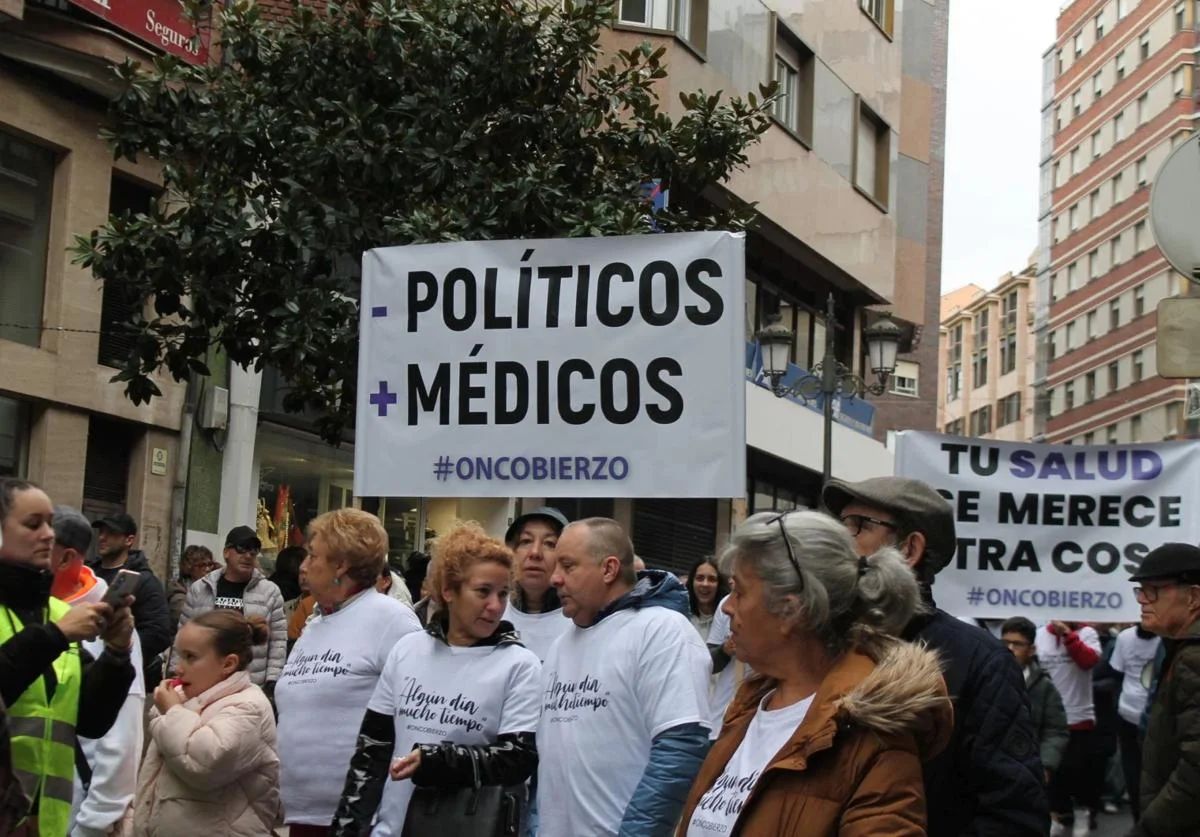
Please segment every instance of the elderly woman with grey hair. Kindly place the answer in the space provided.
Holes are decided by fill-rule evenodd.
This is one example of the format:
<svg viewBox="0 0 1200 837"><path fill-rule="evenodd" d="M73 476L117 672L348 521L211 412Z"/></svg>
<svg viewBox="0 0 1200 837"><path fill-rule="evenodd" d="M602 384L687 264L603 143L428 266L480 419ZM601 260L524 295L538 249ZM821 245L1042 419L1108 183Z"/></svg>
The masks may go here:
<svg viewBox="0 0 1200 837"><path fill-rule="evenodd" d="M726 714L724 726L693 785L678 832L683 837L729 833L748 835L841 835L924 835L926 818L921 763L944 748L951 733L953 712L935 654L895 638L921 605L918 586L899 553L890 548L860 559L843 525L822 513L755 514L736 530L722 559L722 568L733 576L733 591L722 607L729 616L738 658L757 672L741 688Z"/></svg>

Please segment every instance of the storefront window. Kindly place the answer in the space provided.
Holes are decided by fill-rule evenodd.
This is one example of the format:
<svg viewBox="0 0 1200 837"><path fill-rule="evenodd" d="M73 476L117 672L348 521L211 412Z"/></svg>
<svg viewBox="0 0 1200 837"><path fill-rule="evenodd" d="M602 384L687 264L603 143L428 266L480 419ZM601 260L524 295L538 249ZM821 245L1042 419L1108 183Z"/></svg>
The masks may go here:
<svg viewBox="0 0 1200 837"><path fill-rule="evenodd" d="M349 446L336 449L313 440L264 429L259 434L256 446L259 460L259 494L257 528L265 555L272 556L285 547L303 544L307 525L316 516L328 511L353 505L353 453Z"/></svg>
<svg viewBox="0 0 1200 837"><path fill-rule="evenodd" d="M30 420L30 404L0 396L0 477L23 477L26 473Z"/></svg>

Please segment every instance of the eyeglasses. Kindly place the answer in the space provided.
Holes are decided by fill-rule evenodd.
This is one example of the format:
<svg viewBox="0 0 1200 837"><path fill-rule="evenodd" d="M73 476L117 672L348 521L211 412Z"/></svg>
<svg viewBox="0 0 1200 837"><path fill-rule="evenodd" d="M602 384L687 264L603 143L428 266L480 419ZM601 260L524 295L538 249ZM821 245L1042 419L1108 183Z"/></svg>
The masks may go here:
<svg viewBox="0 0 1200 837"><path fill-rule="evenodd" d="M1169 582L1164 584L1140 586L1132 587L1135 598L1144 600L1147 603L1154 603L1158 600L1161 591L1173 587L1180 586L1181 582Z"/></svg>
<svg viewBox="0 0 1200 837"><path fill-rule="evenodd" d="M767 526L773 523L778 523L782 538L790 561L798 575L800 582L800 591L805 587L803 575L793 549L789 535L784 524L784 517L793 512L785 512L778 515L771 520L767 522Z"/></svg>
<svg viewBox="0 0 1200 837"><path fill-rule="evenodd" d="M869 516L860 514L849 514L841 517L840 520L847 529L851 536L858 536L861 532L866 524L870 524L885 527L895 532L899 530L899 526L894 522L883 520Z"/></svg>

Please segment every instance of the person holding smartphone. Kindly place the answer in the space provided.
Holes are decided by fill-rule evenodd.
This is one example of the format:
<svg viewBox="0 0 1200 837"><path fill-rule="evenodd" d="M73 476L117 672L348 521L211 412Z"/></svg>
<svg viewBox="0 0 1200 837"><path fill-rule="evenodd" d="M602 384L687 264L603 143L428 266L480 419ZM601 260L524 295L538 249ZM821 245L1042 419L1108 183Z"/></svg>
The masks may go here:
<svg viewBox="0 0 1200 837"><path fill-rule="evenodd" d="M127 596L115 607L107 603L82 604L74 608L52 596L53 504L38 486L22 480L0 479L0 693L0 698L9 708L15 773L33 806L22 827L43 837L67 835L72 803L75 735L99 739L109 730L122 708L135 674L130 658L133 631L132 596ZM105 649L95 658L79 647L80 640L102 637Z"/></svg>

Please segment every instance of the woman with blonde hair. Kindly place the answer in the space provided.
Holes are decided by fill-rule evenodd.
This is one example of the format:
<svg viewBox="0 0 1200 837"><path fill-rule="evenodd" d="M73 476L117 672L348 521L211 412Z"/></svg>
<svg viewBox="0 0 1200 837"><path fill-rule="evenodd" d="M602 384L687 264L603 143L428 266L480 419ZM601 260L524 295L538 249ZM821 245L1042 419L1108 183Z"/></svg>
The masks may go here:
<svg viewBox="0 0 1200 837"><path fill-rule="evenodd" d="M291 653L274 692L279 715L279 750L281 761L281 793L291 837L320 837L327 834L339 799L340 781L354 751L356 732L389 654L400 638L421 628L412 609L374 589L386 560L388 536L377 516L350 507L320 515L308 525L308 554L300 569L314 604L313 614Z"/></svg>
<svg viewBox="0 0 1200 837"><path fill-rule="evenodd" d="M477 523L461 523L435 541L428 585L433 610L425 631L404 636L394 647L365 715L334 823L335 835L401 835L415 788L451 789L479 785L520 786L534 773L538 761L533 737L539 720L541 667L536 655L521 645L510 623L502 620L512 584L513 553L501 542L487 535Z"/></svg>
<svg viewBox="0 0 1200 837"><path fill-rule="evenodd" d="M921 762L944 749L952 728L952 710L935 654L895 638L921 605L917 583L898 552L889 548L859 559L843 525L822 513L756 514L736 529L722 561L731 572L734 588L723 607L731 620L736 656L757 673L743 684L728 711L723 729L693 784L678 833L690 837L737 833L749 837L924 835L926 818Z"/></svg>

